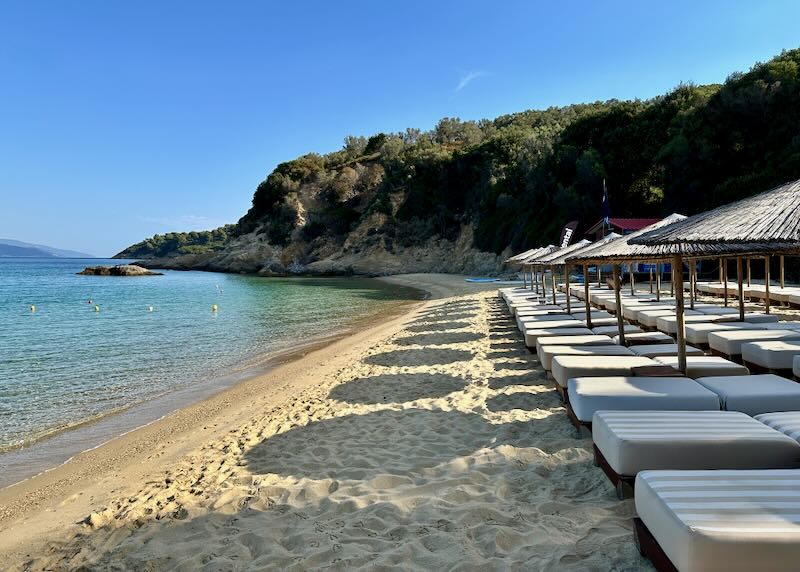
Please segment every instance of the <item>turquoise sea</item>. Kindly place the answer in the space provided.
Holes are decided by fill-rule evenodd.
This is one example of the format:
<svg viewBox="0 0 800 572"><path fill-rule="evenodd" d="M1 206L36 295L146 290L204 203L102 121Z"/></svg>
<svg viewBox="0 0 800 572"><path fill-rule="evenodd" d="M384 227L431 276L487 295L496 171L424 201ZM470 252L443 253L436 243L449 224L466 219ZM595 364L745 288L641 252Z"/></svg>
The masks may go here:
<svg viewBox="0 0 800 572"><path fill-rule="evenodd" d="M179 406L202 397L264 369L270 355L342 333L361 320L387 313L403 300L419 299L419 292L370 279L344 278L268 278L214 273L165 271L162 277L107 277L75 275L87 265L117 264L122 261L65 259L0 259L0 487L64 461L72 455L165 414Z"/></svg>

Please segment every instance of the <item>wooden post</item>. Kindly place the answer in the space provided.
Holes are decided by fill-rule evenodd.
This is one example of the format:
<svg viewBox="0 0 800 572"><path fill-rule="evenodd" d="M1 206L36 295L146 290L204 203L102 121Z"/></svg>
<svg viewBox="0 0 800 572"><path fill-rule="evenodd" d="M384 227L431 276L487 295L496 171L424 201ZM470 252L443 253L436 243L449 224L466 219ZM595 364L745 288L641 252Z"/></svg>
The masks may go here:
<svg viewBox="0 0 800 572"><path fill-rule="evenodd" d="M673 297L675 296L675 270L673 267L671 270L670 291L670 296Z"/></svg>
<svg viewBox="0 0 800 572"><path fill-rule="evenodd" d="M747 257L746 261L747 267L747 287L750 288L751 286L751 261L750 257Z"/></svg>
<svg viewBox="0 0 800 572"><path fill-rule="evenodd" d="M556 284L555 267L551 265L550 267L551 273L551 278L552 300L552 304L555 305L556 303Z"/></svg>
<svg viewBox="0 0 800 572"><path fill-rule="evenodd" d="M723 281L723 260L721 257L719 260L719 283L722 283Z"/></svg>
<svg viewBox="0 0 800 572"><path fill-rule="evenodd" d="M584 290L585 298L586 320L587 328L592 329L591 309L589 290L589 285L588 264L583 264Z"/></svg>
<svg viewBox="0 0 800 572"><path fill-rule="evenodd" d="M527 289L527 278L524 265L522 265L523 284L523 288L526 289Z"/></svg>
<svg viewBox="0 0 800 572"><path fill-rule="evenodd" d="M765 263L765 289L766 287L765 296L765 313L770 315L770 303L771 305L770 296L770 257L766 255L764 259Z"/></svg>
<svg viewBox="0 0 800 572"><path fill-rule="evenodd" d="M597 274L598 287L602 287L602 272L601 265L602 264L598 263L596 268Z"/></svg>
<svg viewBox="0 0 800 572"><path fill-rule="evenodd" d="M621 298L620 285L620 264L613 264L613 276L616 305L616 313L619 336L619 345L626 346Z"/></svg>
<svg viewBox="0 0 800 572"><path fill-rule="evenodd" d="M634 267L634 263L632 262L630 263L629 264L629 271L630 287L631 295L635 297L635 288Z"/></svg>
<svg viewBox="0 0 800 572"><path fill-rule="evenodd" d="M649 264L649 288L650 294L653 294L653 289L654 291L653 284L653 271L652 264Z"/></svg>
<svg viewBox="0 0 800 572"><path fill-rule="evenodd" d="M785 286L785 259L784 255L780 255L780 287L782 290Z"/></svg>
<svg viewBox="0 0 800 572"><path fill-rule="evenodd" d="M689 260L689 276L690 308L694 311L695 303L695 290L694 285L696 277L696 259Z"/></svg>
<svg viewBox="0 0 800 572"><path fill-rule="evenodd" d="M727 307L728 305L728 284L727 259L725 259L723 268L722 272L723 276L723 286L724 306ZM721 263L723 263L723 259L720 259Z"/></svg>
<svg viewBox="0 0 800 572"><path fill-rule="evenodd" d="M678 369L685 374L687 365L686 360L686 349L685 330L684 311L683 288L676 288L676 309L678 360ZM672 271L676 281L682 284L683 276L682 259L680 255L675 255L672 260Z"/></svg>
<svg viewBox="0 0 800 572"><path fill-rule="evenodd" d="M739 318L742 323L744 320L745 310L745 306L743 292L743 266L742 257L737 257L737 278L738 284L739 306Z"/></svg>
<svg viewBox="0 0 800 572"><path fill-rule="evenodd" d="M662 267L660 263L657 263L656 268L656 301L660 301L661 286L662 272Z"/></svg>
<svg viewBox="0 0 800 572"><path fill-rule="evenodd" d="M571 313L571 306L570 275L570 269L569 264L565 264L565 281L566 297L567 295L566 302L566 307L567 313Z"/></svg>

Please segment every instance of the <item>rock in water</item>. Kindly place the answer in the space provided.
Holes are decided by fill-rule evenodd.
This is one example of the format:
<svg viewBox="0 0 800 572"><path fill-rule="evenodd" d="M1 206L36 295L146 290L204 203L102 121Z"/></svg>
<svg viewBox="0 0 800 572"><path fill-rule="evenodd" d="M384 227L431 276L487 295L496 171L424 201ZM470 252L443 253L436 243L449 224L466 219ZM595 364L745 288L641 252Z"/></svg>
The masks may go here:
<svg viewBox="0 0 800 572"><path fill-rule="evenodd" d="M110 276L149 276L162 275L162 273L154 272L140 266L134 265L117 265L115 266L93 266L87 267L82 271L76 274L83 275Z"/></svg>

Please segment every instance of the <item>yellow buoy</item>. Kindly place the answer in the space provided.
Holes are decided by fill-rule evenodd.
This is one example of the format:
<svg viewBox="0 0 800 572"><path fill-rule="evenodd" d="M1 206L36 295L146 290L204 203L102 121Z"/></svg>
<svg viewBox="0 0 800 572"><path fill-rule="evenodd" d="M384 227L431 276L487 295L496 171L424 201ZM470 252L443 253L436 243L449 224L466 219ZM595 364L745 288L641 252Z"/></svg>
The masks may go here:
<svg viewBox="0 0 800 572"><path fill-rule="evenodd" d="M36 312L36 307L35 305L31 305L30 308L31 312Z"/></svg>
<svg viewBox="0 0 800 572"><path fill-rule="evenodd" d="M218 310L218 308L217 304L212 304L211 308L212 312L217 312Z"/></svg>
<svg viewBox="0 0 800 572"><path fill-rule="evenodd" d="M96 305L94 306L95 312L100 312L100 307L99 305Z"/></svg>

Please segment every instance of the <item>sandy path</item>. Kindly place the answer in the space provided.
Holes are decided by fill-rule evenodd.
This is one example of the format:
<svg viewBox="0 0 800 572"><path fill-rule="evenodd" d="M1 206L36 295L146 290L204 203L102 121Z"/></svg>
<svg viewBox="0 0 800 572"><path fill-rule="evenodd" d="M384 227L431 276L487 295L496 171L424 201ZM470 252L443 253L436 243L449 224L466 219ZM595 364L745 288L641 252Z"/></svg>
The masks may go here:
<svg viewBox="0 0 800 572"><path fill-rule="evenodd" d="M235 415L219 414L227 422L206 433L195 431L182 446L167 445L163 459L142 460L144 467L128 467L80 495L98 494L95 502L75 501L77 506L94 510L86 524L73 524L57 534L51 524L46 547L41 544L47 513L32 514L27 524L32 540L29 558L17 547L5 555L28 560L29 569L243 570L375 567L415 569L636 570L649 568L633 546L630 524L632 501L618 502L601 471L591 465L590 440L577 437L533 356L528 354L495 293L487 292L428 302L413 314L316 352L316 367L306 358L281 375L295 377L283 386L281 395L263 396ZM444 294L453 278L429 277ZM63 507L48 513L68 523ZM73 510L74 521L91 515Z"/></svg>

